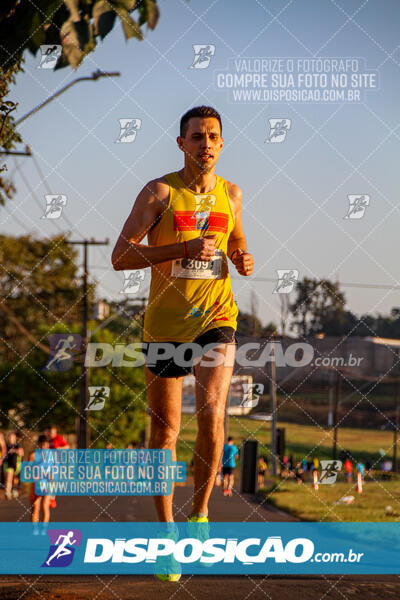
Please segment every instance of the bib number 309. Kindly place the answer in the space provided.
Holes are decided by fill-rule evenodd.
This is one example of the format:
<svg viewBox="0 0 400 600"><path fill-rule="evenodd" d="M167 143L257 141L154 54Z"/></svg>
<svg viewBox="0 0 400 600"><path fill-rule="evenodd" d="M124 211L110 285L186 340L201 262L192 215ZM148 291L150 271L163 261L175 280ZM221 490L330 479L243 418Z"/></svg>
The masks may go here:
<svg viewBox="0 0 400 600"><path fill-rule="evenodd" d="M204 279L218 279L221 277L222 265L222 259L223 253L221 249L216 249L215 252L210 261L203 261L196 259L187 259L183 258L174 260L172 263L171 276L183 278Z"/></svg>

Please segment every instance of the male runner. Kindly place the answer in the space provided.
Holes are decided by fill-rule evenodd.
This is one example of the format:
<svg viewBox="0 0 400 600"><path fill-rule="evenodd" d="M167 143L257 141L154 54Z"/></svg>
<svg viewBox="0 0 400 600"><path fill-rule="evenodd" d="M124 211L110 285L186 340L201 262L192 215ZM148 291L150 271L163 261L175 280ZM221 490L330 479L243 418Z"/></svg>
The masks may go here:
<svg viewBox="0 0 400 600"><path fill-rule="evenodd" d="M151 413L151 428L149 448L170 449L176 461L176 445L181 421L182 379L192 368L178 365L173 357L150 361L151 347L158 342L172 342L176 348L187 342L195 342L203 348L213 342L213 354L222 355L218 365L210 367L204 357L193 367L196 383L196 408L198 431L194 452L194 493L192 510L189 519L196 522L207 522L208 503L223 450L225 406L232 374L238 311L232 292L227 257L231 259L240 275L249 276L253 271L254 259L248 252L241 217L241 191L238 186L216 175L214 171L223 145L221 117L212 107L202 106L189 110L181 119L177 144L184 154L184 167L180 171L170 173L149 182L139 194L113 251L112 262L115 270L151 268L151 284L143 331L143 341L148 343L145 371L147 391ZM173 523L173 495L154 497L159 520ZM166 580L177 581L180 575L176 573ZM148 245L139 244L147 233ZM230 352L230 367L223 363Z"/></svg>

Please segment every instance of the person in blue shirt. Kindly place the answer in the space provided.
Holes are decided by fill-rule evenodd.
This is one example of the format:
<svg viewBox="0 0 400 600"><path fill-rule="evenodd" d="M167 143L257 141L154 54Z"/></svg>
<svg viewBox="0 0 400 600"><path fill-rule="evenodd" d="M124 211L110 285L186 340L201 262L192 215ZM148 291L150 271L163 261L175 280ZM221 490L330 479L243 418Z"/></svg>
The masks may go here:
<svg viewBox="0 0 400 600"><path fill-rule="evenodd" d="M224 445L223 450L222 462L223 484L223 492L224 496L232 496L232 490L234 483L234 472L236 465L236 457L238 454L238 449L233 442L233 438L229 436L227 441Z"/></svg>
<svg viewBox="0 0 400 600"><path fill-rule="evenodd" d="M364 478L365 470L365 465L361 462L363 461L359 461L356 466L357 472L359 472L360 473L362 478Z"/></svg>

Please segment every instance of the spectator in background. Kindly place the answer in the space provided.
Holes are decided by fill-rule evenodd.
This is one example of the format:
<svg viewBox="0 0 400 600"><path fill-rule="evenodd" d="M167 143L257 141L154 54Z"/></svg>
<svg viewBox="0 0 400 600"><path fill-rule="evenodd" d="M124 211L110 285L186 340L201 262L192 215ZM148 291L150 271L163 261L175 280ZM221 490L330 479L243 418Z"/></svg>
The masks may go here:
<svg viewBox="0 0 400 600"><path fill-rule="evenodd" d="M360 473L363 480L364 478L365 470L365 466L360 460L356 465L357 474L358 473Z"/></svg>
<svg viewBox="0 0 400 600"><path fill-rule="evenodd" d="M136 442L129 442L125 447L125 449L137 449L138 447L138 443Z"/></svg>
<svg viewBox="0 0 400 600"><path fill-rule="evenodd" d="M297 483L301 485L304 481L304 469L302 468L302 464L301 462L297 462L294 470Z"/></svg>
<svg viewBox="0 0 400 600"><path fill-rule="evenodd" d="M349 457L347 457L344 463L344 468L346 472L346 477L348 482L351 483L352 481L353 465Z"/></svg>
<svg viewBox="0 0 400 600"><path fill-rule="evenodd" d="M2 467L3 462L7 453L7 448L5 440L4 435L1 431L0 433L0 486L1 488L4 484L4 475Z"/></svg>
<svg viewBox="0 0 400 600"><path fill-rule="evenodd" d="M109 450L113 449L113 444L112 446L111 442L107 442L105 446L106 451L107 450Z"/></svg>
<svg viewBox="0 0 400 600"><path fill-rule="evenodd" d="M318 458L317 457L313 457L312 462L312 471L317 470L320 468L320 462Z"/></svg>
<svg viewBox="0 0 400 600"><path fill-rule="evenodd" d="M66 449L70 448L70 446L63 436L60 434L58 432L57 426L51 424L50 428L45 430L45 434L48 440L50 449ZM57 507L55 496L50 496L50 507L53 508Z"/></svg>
<svg viewBox="0 0 400 600"><path fill-rule="evenodd" d="M264 456L261 456L258 461L258 486L260 487L264 487L265 483L265 473L268 467Z"/></svg>
<svg viewBox="0 0 400 600"><path fill-rule="evenodd" d="M10 432L8 436L8 440L6 444L6 449L7 453L3 462L3 467L5 475L5 496L7 500L18 497L18 491L13 489L14 477L19 474L21 463L21 458L24 454L23 448L17 442L17 437L15 432Z"/></svg>
<svg viewBox="0 0 400 600"><path fill-rule="evenodd" d="M393 464L391 460L385 460L382 464L382 471L389 472L393 469L392 468Z"/></svg>
<svg viewBox="0 0 400 600"><path fill-rule="evenodd" d="M34 529L33 534L36 535L40 534L45 535L48 524L50 520L50 512L51 496L47 495L42 496L35 493L35 482L30 483L29 497L31 505L31 520L34 525ZM46 435L40 435L38 439L38 449L49 449L49 443ZM38 524L40 521L40 512L41 506L43 511L43 528L40 533ZM28 461L35 461L35 451L32 451L29 456Z"/></svg>
<svg viewBox="0 0 400 600"><path fill-rule="evenodd" d="M70 446L63 436L60 434L58 432L57 426L53 425L44 431L46 435L47 433L47 438L49 442L50 449L57 449L61 448L64 449L70 448Z"/></svg>
<svg viewBox="0 0 400 600"><path fill-rule="evenodd" d="M308 466L307 459L303 458L301 462L301 467L304 473L305 472L306 472L308 468Z"/></svg>

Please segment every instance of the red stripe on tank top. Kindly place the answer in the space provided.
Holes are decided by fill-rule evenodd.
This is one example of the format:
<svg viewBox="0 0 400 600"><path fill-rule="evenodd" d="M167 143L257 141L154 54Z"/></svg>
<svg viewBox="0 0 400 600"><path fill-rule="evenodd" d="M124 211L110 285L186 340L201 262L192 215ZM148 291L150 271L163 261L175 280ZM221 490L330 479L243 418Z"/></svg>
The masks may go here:
<svg viewBox="0 0 400 600"><path fill-rule="evenodd" d="M183 231L198 231L196 215L193 211L174 211L174 230ZM211 229L216 231L220 231L224 233L228 232L229 214L218 212L211 212L208 217L208 225L207 229Z"/></svg>

